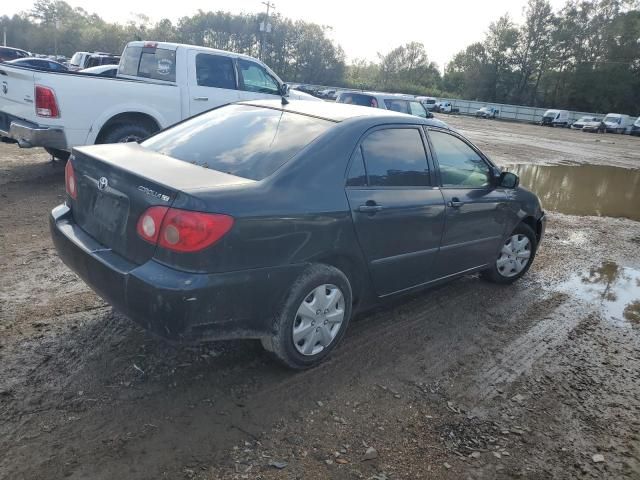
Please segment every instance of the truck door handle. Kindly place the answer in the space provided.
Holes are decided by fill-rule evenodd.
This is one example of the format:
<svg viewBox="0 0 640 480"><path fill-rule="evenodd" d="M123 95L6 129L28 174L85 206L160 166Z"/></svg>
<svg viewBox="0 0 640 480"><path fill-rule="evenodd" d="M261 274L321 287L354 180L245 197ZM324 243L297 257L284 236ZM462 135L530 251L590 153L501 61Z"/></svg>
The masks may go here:
<svg viewBox="0 0 640 480"><path fill-rule="evenodd" d="M194 97L193 100L196 101L208 101L208 97L200 96L202 97Z"/></svg>
<svg viewBox="0 0 640 480"><path fill-rule="evenodd" d="M454 208L459 208L463 206L464 204L464 202L460 201L457 197L453 197L448 203L448 206Z"/></svg>
<svg viewBox="0 0 640 480"><path fill-rule="evenodd" d="M375 213L382 210L383 206L379 205L374 202L367 202L367 204L358 206L358 211L364 213Z"/></svg>

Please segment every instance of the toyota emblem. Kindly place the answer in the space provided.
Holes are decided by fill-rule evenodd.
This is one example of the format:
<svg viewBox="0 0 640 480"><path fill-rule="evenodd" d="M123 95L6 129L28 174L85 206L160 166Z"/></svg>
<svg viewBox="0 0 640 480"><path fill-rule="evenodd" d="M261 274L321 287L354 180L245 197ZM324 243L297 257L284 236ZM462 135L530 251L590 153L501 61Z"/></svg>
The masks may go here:
<svg viewBox="0 0 640 480"><path fill-rule="evenodd" d="M101 190L101 191L106 189L108 185L108 181L106 177L101 177L98 181L98 189Z"/></svg>

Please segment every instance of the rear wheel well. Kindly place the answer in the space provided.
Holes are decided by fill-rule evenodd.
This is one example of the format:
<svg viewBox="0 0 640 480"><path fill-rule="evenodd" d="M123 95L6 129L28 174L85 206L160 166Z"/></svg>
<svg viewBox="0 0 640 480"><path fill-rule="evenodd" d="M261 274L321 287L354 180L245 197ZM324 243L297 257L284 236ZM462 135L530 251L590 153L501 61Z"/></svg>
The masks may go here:
<svg viewBox="0 0 640 480"><path fill-rule="evenodd" d="M315 261L315 263L321 263L335 267L343 273L348 279L351 286L353 298L353 305L356 306L363 296L364 278L363 274L358 267L355 261L345 255L332 255L320 258Z"/></svg>
<svg viewBox="0 0 640 480"><path fill-rule="evenodd" d="M102 127L96 139L95 143L98 144L103 142L106 135L116 126L132 124L137 125L141 125L143 126L152 133L159 131L160 127L157 121L149 115L138 112L125 112L116 115L107 121Z"/></svg>

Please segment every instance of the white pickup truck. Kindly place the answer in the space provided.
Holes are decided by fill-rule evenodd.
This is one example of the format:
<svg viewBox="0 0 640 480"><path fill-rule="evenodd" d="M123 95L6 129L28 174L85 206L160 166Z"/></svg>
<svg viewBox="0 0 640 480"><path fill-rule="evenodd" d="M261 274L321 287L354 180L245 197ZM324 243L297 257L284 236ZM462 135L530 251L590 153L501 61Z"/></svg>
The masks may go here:
<svg viewBox="0 0 640 480"><path fill-rule="evenodd" d="M17 144L23 148L42 147L55 156L66 160L72 147L100 143L113 143L139 140L184 119L214 107L236 101L269 98L284 95L299 99L318 100L310 95L290 89L267 66L252 57L203 47L171 43L135 41L127 44L120 60L116 79L79 73L61 73L37 71L0 62L0 140Z"/></svg>

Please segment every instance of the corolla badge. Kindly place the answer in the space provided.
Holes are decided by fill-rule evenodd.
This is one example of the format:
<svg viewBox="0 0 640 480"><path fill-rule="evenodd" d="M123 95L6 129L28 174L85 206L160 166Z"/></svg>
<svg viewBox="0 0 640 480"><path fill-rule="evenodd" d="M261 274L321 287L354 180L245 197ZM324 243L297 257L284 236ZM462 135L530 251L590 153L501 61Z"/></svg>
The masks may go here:
<svg viewBox="0 0 640 480"><path fill-rule="evenodd" d="M98 181L98 189L102 191L106 189L108 186L108 179L105 177L101 177Z"/></svg>
<svg viewBox="0 0 640 480"><path fill-rule="evenodd" d="M8 85L6 81L5 80L2 84L2 90L3 94L7 94L8 92Z"/></svg>
<svg viewBox="0 0 640 480"><path fill-rule="evenodd" d="M146 194L159 199L163 201L167 202L170 200L170 196L161 193L144 186L141 185L137 187L139 191L140 191Z"/></svg>

